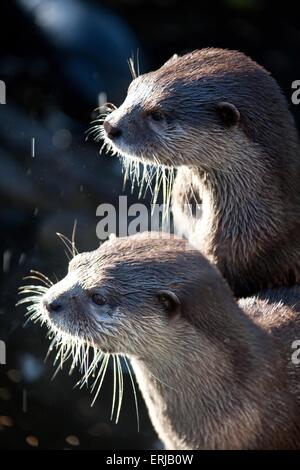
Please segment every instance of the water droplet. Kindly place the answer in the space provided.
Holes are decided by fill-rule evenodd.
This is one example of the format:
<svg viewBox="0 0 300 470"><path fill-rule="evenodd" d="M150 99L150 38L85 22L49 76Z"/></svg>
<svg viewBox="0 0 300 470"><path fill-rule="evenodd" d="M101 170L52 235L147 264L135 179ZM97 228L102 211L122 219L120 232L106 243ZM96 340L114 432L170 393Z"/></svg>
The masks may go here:
<svg viewBox="0 0 300 470"><path fill-rule="evenodd" d="M14 422L12 418L8 416L3 415L1 416L0 417L0 426L7 427L12 427L14 424Z"/></svg>
<svg viewBox="0 0 300 470"><path fill-rule="evenodd" d="M67 435L66 441L69 445L74 446L78 446L80 445L80 441L78 437L75 435L69 435L68 437Z"/></svg>
<svg viewBox="0 0 300 470"><path fill-rule="evenodd" d="M30 435L26 437L26 442L29 446L34 447L38 447L39 443L39 441L37 437L32 435Z"/></svg>

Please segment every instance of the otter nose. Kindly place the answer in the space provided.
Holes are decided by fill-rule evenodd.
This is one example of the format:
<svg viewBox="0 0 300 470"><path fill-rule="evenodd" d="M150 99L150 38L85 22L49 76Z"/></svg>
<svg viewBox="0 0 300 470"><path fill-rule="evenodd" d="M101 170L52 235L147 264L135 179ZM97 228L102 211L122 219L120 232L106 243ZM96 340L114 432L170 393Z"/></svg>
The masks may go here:
<svg viewBox="0 0 300 470"><path fill-rule="evenodd" d="M43 304L44 302L44 305L50 314L51 313L56 313L62 310L63 309L63 305L62 301L58 299L52 300L44 299Z"/></svg>
<svg viewBox="0 0 300 470"><path fill-rule="evenodd" d="M114 125L113 125L106 119L103 124L105 131L109 139L110 138L112 140L117 137L121 136L122 132L121 129Z"/></svg>

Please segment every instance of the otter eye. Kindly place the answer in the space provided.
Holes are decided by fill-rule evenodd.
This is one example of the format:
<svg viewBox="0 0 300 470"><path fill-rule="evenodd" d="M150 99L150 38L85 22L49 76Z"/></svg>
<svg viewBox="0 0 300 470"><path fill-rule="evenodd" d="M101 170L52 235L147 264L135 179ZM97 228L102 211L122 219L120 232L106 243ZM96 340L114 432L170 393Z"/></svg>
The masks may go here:
<svg viewBox="0 0 300 470"><path fill-rule="evenodd" d="M166 295L162 294L159 299L161 303L164 307L165 309L169 311L172 310L173 306L171 300Z"/></svg>
<svg viewBox="0 0 300 470"><path fill-rule="evenodd" d="M180 301L178 297L174 292L167 290L163 290L158 293L158 300L165 310L167 312L172 315L173 314L178 313L180 306Z"/></svg>
<svg viewBox="0 0 300 470"><path fill-rule="evenodd" d="M164 119L164 114L160 111L153 111L149 113L149 117L153 120L157 122L163 121Z"/></svg>
<svg viewBox="0 0 300 470"><path fill-rule="evenodd" d="M102 295L98 294L93 294L92 297L92 301L97 305L104 305L106 302L106 300Z"/></svg>

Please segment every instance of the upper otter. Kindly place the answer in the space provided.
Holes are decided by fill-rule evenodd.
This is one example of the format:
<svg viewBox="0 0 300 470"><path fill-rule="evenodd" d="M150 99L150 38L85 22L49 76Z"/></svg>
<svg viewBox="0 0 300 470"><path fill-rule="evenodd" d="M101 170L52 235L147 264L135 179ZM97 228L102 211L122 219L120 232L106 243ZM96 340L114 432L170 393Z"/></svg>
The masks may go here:
<svg viewBox="0 0 300 470"><path fill-rule="evenodd" d="M218 267L237 296L249 295L269 286L290 285L300 280L300 156L298 135L286 101L278 85L265 69L240 52L220 49L202 49L170 60L159 69L138 77L130 84L127 97L121 106L108 115L104 123L104 138L110 147L122 155L177 168L178 172L173 189L173 210L177 224ZM195 201L203 204L203 217L198 221L186 206Z"/></svg>
<svg viewBox="0 0 300 470"><path fill-rule="evenodd" d="M196 250L189 247L186 241L162 235L144 233L140 235L106 242L95 251L78 255L70 262L67 276L38 297L28 298L32 302L38 302L33 308L34 318L38 316L68 344L73 338L114 354L125 354L130 358L154 426L168 449L284 449L300 447L299 411L300 403L300 370L291 362L292 342L300 337L300 288L281 289L266 291L260 298L244 299L237 304L227 284L216 269ZM83 352L81 361L86 361L88 355Z"/></svg>

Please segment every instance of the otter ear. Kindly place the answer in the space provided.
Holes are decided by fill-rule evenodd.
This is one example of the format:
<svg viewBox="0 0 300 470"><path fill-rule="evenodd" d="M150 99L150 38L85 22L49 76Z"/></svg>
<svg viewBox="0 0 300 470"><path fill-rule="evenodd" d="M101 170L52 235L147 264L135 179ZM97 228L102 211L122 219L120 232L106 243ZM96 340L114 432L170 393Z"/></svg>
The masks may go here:
<svg viewBox="0 0 300 470"><path fill-rule="evenodd" d="M224 124L228 127L232 127L237 125L239 123L240 117L240 113L238 109L232 104L228 102L219 102L217 105L217 111Z"/></svg>
<svg viewBox="0 0 300 470"><path fill-rule="evenodd" d="M161 304L168 314L173 316L175 314L179 313L181 304L179 299L177 295L172 291L168 290L163 290L158 292L158 299Z"/></svg>
<svg viewBox="0 0 300 470"><path fill-rule="evenodd" d="M178 58L179 57L178 54L174 54L173 56L166 61L163 65L163 67L167 65L169 65L176 61Z"/></svg>

